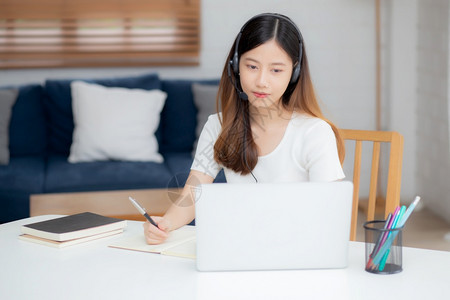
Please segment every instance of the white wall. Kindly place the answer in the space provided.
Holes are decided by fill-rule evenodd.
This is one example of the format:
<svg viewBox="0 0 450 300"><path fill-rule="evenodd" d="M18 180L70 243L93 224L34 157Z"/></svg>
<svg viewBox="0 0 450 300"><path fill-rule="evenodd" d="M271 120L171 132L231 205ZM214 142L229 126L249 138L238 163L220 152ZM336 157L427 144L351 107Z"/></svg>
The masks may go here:
<svg viewBox="0 0 450 300"><path fill-rule="evenodd" d="M382 58L387 62L384 66L383 74L388 80L383 87L386 92L384 101L386 104L384 112L387 118L382 129L399 131L404 137L404 147L402 177L402 200L405 202L411 202L417 193L416 186L416 128L417 118L416 114L417 96L417 0L391 0L383 3L387 6L383 13L390 16L385 25L388 29L388 36L384 45L387 49L386 56Z"/></svg>
<svg viewBox="0 0 450 300"><path fill-rule="evenodd" d="M419 193L423 195L423 201L430 209L450 222L450 179L449 116L449 93L450 83L449 60L450 53L449 44L450 7L447 0L420 0L418 8L418 40L418 64L417 73L418 91L417 89L418 100L416 116L417 120L417 185Z"/></svg>
<svg viewBox="0 0 450 300"><path fill-rule="evenodd" d="M199 67L140 68L66 69L18 70L0 71L0 85L41 82L48 78L59 78L121 76L156 71L163 78L219 78L225 61L225 57L239 29L247 19L258 13L265 12L279 12L290 16L299 26L304 37L312 75L318 94L322 101L326 115L342 128L375 129L375 1L347 0L212 0L202 0L202 44L201 63ZM384 54L390 54L383 62L385 80L383 96L383 115L384 129L399 130L405 137L405 150L402 197L408 200L415 194L415 158L414 151L415 139L415 123L414 108L411 104L415 92L414 70L415 26L416 22L415 7L416 0L389 0L383 10L384 16L384 33L392 31L392 38L384 37Z"/></svg>

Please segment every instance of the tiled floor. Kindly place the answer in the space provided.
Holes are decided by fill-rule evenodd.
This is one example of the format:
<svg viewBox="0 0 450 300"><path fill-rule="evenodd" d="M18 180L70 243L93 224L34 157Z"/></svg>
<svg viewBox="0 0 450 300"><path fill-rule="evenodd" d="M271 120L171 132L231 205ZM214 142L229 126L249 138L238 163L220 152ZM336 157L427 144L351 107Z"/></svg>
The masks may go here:
<svg viewBox="0 0 450 300"><path fill-rule="evenodd" d="M425 208L420 210L415 210L405 225L403 233L403 245L409 247L422 248L438 250L450 251L450 224L445 221ZM364 223L364 216L361 212L358 217L357 241L364 241L364 229L362 224Z"/></svg>

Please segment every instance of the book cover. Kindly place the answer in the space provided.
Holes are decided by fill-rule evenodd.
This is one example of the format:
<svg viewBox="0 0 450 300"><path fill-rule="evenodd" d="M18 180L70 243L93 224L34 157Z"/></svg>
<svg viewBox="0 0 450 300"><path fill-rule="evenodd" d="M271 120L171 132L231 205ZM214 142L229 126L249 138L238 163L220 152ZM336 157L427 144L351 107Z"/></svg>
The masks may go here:
<svg viewBox="0 0 450 300"><path fill-rule="evenodd" d="M190 258L195 259L196 255L195 227L191 226L185 226L169 233L169 236L164 243L157 245L148 245L145 240L145 236L141 235L135 236L118 240L108 246L110 247L137 251L147 252L180 257Z"/></svg>
<svg viewBox="0 0 450 300"><path fill-rule="evenodd" d="M126 220L123 220L104 216L88 212L75 214L45 221L28 224L21 226L21 233L56 241L66 241L99 234L102 233L125 228L127 224Z"/></svg>
<svg viewBox="0 0 450 300"><path fill-rule="evenodd" d="M95 235L85 237L71 240L63 241L56 241L42 238L26 234L19 235L19 239L30 242L57 248L64 248L70 246L87 242L114 235L122 233L124 229L115 230Z"/></svg>

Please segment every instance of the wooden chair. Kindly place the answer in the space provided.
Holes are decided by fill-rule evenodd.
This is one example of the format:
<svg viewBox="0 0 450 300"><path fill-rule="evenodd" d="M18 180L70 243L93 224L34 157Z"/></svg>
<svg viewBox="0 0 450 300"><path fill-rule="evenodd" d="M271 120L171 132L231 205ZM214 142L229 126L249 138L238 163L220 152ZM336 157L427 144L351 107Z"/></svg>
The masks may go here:
<svg viewBox="0 0 450 300"><path fill-rule="evenodd" d="M389 131L379 131L357 130L341 129L340 134L345 141L351 140L355 141L355 156L353 170L353 182L354 186L350 240L354 241L356 237L357 221L358 213L361 165L362 149L363 142L373 142L373 147L369 193L367 212L367 220L373 220L375 216L375 212L378 186L378 178L380 158L380 143L390 143L388 172L386 193L385 197L377 197L385 200L384 213L385 218L391 212L393 212L400 202L401 178L403 147L403 136L397 132Z"/></svg>

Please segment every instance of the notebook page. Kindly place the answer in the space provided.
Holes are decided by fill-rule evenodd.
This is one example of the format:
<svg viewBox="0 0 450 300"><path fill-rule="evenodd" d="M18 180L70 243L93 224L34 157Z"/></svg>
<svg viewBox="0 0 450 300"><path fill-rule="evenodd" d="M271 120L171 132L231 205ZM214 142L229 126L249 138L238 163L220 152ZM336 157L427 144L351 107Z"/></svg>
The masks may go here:
<svg viewBox="0 0 450 300"><path fill-rule="evenodd" d="M196 257L196 240L195 238L190 240L183 243L162 251L162 254L166 255L173 256L188 258L195 259Z"/></svg>
<svg viewBox="0 0 450 300"><path fill-rule="evenodd" d="M158 253L162 253L172 248L193 240L195 240L195 230L192 230L192 228L184 228L184 227L173 231L169 233L169 236L165 242L161 244L157 245L148 245L143 234L121 239L118 240L109 245L111 247L145 252ZM189 252L185 255L191 255L191 250L189 247L184 250ZM184 251L180 247L178 251Z"/></svg>

